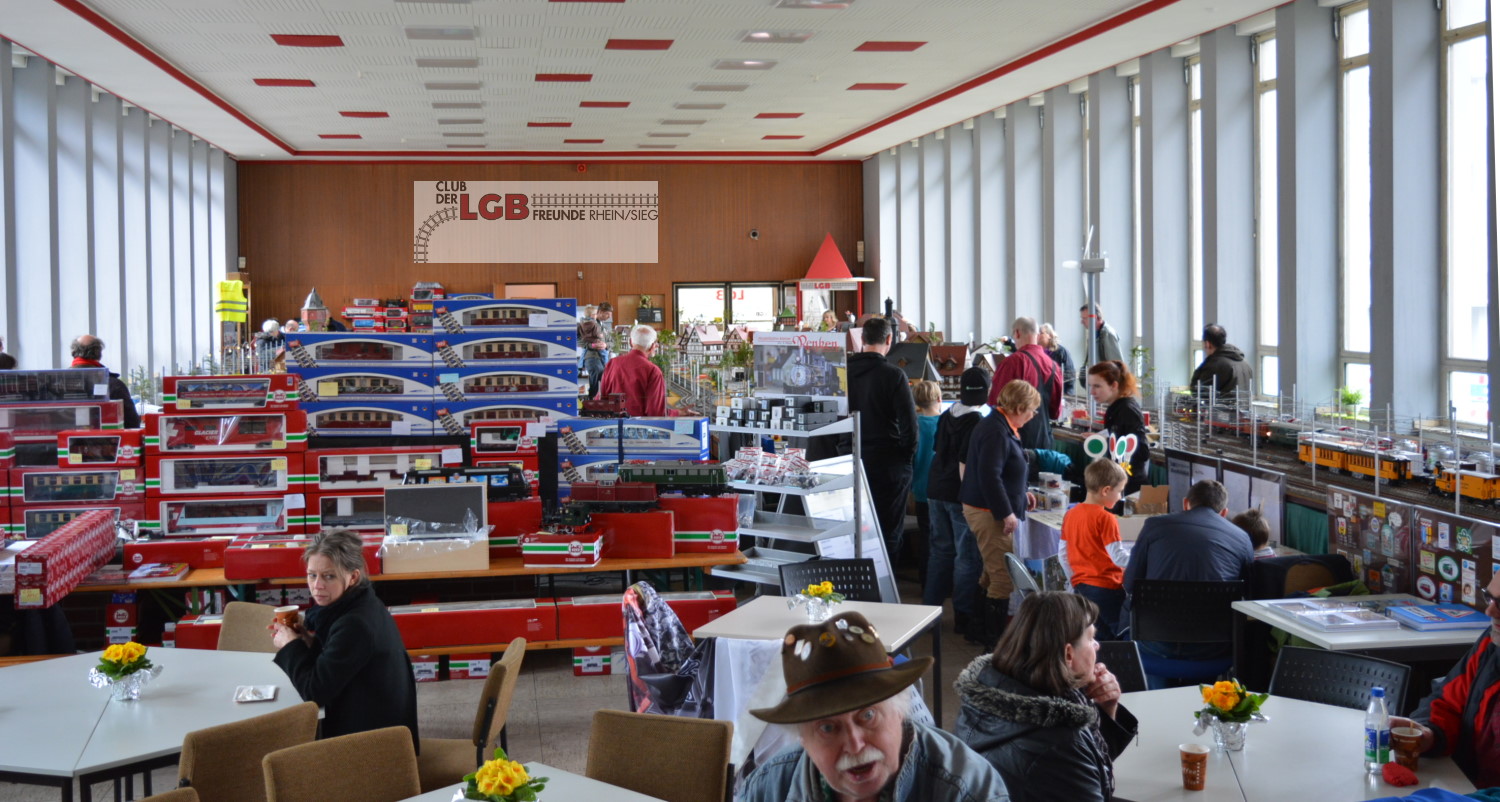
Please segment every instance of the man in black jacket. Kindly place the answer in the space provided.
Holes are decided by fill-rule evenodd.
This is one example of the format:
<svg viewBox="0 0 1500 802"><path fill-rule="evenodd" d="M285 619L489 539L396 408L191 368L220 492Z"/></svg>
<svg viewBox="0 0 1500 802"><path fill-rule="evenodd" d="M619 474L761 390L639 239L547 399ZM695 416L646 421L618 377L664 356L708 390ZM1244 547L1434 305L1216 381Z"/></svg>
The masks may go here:
<svg viewBox="0 0 1500 802"><path fill-rule="evenodd" d="M862 462L880 527L892 562L896 560L902 544L906 503L913 476L912 464L917 444L917 418L914 400L904 372L886 360L892 341L891 326L885 319L876 317L866 321L862 331L863 350L849 357L847 371L850 412L860 412Z"/></svg>
<svg viewBox="0 0 1500 802"><path fill-rule="evenodd" d="M1253 393L1253 371L1250 364L1245 361L1243 352L1231 344L1227 344L1227 331L1217 323L1204 326L1202 342L1205 358L1192 374L1190 385L1206 397L1212 387L1218 399L1233 400L1237 391Z"/></svg>

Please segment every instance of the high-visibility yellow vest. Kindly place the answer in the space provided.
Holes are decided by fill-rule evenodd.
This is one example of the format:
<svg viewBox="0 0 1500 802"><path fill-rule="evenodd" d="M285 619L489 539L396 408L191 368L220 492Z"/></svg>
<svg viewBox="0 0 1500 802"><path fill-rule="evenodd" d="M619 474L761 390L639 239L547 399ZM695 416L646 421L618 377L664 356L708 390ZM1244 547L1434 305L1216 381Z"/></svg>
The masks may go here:
<svg viewBox="0 0 1500 802"><path fill-rule="evenodd" d="M248 314L248 302L243 291L243 282L236 280L218 281L218 293L215 309L216 318L222 322L246 322Z"/></svg>

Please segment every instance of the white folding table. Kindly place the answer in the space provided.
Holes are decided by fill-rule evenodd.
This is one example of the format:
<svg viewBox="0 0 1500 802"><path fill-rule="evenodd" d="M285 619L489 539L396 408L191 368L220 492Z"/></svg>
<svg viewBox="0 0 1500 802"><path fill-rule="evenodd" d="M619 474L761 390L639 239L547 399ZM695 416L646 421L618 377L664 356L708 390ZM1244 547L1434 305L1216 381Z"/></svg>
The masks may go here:
<svg viewBox="0 0 1500 802"><path fill-rule="evenodd" d="M539 763L523 763L529 776L549 778L542 796L547 799L566 800L586 800L590 802L662 802L662 800ZM402 802L451 802L464 785L458 784L409 798Z"/></svg>

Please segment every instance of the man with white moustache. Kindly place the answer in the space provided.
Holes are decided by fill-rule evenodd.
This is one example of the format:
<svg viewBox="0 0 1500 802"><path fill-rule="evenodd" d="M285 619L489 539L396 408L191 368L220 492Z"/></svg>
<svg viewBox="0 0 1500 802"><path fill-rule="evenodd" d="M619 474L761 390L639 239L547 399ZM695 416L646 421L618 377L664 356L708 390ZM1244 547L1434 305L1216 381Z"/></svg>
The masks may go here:
<svg viewBox="0 0 1500 802"><path fill-rule="evenodd" d="M776 707L749 711L763 721L796 726L801 743L774 756L747 778L737 797L740 802L945 802L1008 802L1004 782L990 763L948 732L910 721L911 695L907 689L929 669L933 658L923 656L895 666L874 627L859 613L838 614L824 623L794 626L783 639L782 664L788 690L786 698Z"/></svg>

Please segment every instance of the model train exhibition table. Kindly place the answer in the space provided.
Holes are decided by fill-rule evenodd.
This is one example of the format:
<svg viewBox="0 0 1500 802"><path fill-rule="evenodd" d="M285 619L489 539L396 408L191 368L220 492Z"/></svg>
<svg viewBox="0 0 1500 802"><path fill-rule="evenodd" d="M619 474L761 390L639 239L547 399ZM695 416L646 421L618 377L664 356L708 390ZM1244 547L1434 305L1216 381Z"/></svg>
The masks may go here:
<svg viewBox="0 0 1500 802"><path fill-rule="evenodd" d="M1275 696L1268 699L1261 709L1269 721L1251 724L1244 751L1228 752L1214 748L1212 733L1195 734L1193 712L1204 706L1197 686L1122 694L1121 702L1139 720L1139 735L1113 763L1117 796L1135 802L1160 802L1164 800L1194 800L1198 802L1278 802L1282 800L1357 800L1406 795L1425 787L1443 788L1463 795L1474 791L1474 787L1450 758L1420 758L1417 787L1400 788L1385 784L1379 775L1363 771L1363 711ZM1185 791L1181 781L1179 746L1188 742L1210 746L1204 791Z"/></svg>
<svg viewBox="0 0 1500 802"><path fill-rule="evenodd" d="M73 780L78 780L83 801L91 800L90 783L112 780L177 762L185 734L207 727L230 723L295 706L302 701L270 653L155 648L147 657L163 671L143 687L138 701L113 701L107 688L92 688L88 682L89 670L98 664L100 653L88 653L0 668L0 780L60 787L64 802L71 801ZM233 696L238 685L273 685L278 687L275 700L252 703L235 703Z"/></svg>

